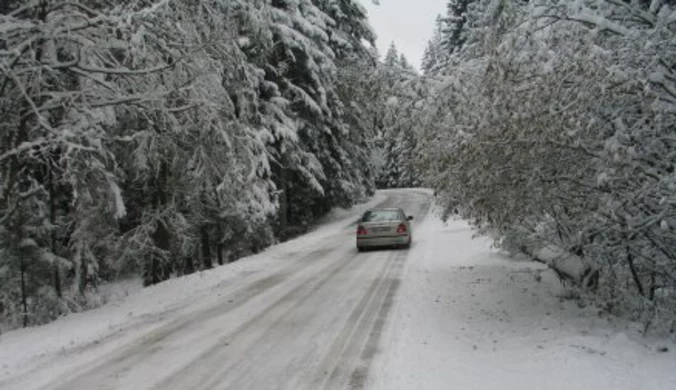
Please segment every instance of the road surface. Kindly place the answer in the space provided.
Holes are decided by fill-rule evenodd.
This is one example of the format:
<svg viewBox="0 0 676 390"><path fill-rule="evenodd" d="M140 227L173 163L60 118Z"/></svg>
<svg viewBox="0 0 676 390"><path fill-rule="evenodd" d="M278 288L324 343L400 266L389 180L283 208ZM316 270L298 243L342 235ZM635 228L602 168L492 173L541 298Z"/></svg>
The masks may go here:
<svg viewBox="0 0 676 390"><path fill-rule="evenodd" d="M358 389L364 387L371 363L379 348L380 336L398 290L403 264L416 257L415 243L410 250L390 249L358 253L355 246L355 214L341 228L291 255L282 266L270 273L253 273L235 287L227 284L213 293L221 298L196 310L179 310L165 314L165 320L123 342L112 336L83 349L108 348L105 356L86 362L74 363L55 377L48 363L21 378L45 377L44 389L72 390L81 389L194 389ZM425 218L430 207L431 196L423 191L389 191L382 202L383 206L399 206L415 217L414 226ZM19 381L8 382L9 386L24 389L40 381ZM79 351L72 351L59 358L77 360Z"/></svg>

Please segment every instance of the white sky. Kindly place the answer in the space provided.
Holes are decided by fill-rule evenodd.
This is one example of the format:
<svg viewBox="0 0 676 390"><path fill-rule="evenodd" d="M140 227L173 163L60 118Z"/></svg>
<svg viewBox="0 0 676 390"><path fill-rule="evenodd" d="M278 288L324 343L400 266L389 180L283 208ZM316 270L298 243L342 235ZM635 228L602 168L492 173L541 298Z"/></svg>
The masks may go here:
<svg viewBox="0 0 676 390"><path fill-rule="evenodd" d="M380 53L383 57L393 40L398 50L404 53L411 64L420 70L420 62L427 42L432 35L436 16L445 12L447 0L379 0L380 5L374 5L372 0L359 0L367 9L370 22L378 37L377 44Z"/></svg>

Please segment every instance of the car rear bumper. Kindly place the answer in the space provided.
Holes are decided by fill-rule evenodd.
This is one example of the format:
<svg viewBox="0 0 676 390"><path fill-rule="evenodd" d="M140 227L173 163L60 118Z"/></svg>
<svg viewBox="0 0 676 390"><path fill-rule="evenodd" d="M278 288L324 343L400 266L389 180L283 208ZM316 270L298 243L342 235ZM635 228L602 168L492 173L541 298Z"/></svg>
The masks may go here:
<svg viewBox="0 0 676 390"><path fill-rule="evenodd" d="M410 237L409 235L399 235L395 236L375 237L357 237L357 247L363 248L366 247L379 247L401 245L405 245L409 243Z"/></svg>

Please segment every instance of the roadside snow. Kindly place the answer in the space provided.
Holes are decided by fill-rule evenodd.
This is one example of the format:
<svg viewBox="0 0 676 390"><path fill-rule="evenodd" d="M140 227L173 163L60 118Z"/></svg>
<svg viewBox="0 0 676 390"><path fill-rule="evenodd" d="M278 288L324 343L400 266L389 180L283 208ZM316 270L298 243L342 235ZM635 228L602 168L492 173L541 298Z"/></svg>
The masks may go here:
<svg viewBox="0 0 676 390"><path fill-rule="evenodd" d="M118 343L106 343L112 346L131 340L158 325L168 317L168 313L179 311L191 312L210 305L219 298L213 291L225 291L224 286L233 290L239 286L246 275L249 283L252 277L264 277L283 267L288 259L336 233L355 222L357 217L367 209L383 202L388 196L380 192L367 202L348 209L334 209L315 230L306 235L269 248L261 253L214 269L167 281L158 285L143 289L134 286L135 281L126 281L118 286L106 286L100 294L111 299L109 304L94 310L70 315L43 326L11 331L0 335L0 388L3 382L20 375L36 367L47 364L59 355L80 350L113 338L117 339ZM95 354L106 354L107 348L98 348L95 353L83 354L82 359L96 359Z"/></svg>
<svg viewBox="0 0 676 390"><path fill-rule="evenodd" d="M561 288L554 275L542 265L525 260L512 258L491 248L489 240L484 238L473 239L470 227L463 221L451 221L446 225L431 215L417 228L414 257L409 257L402 279L401 287L381 341L381 352L373 365L369 384L365 388L386 390L409 389L519 389L614 389L674 389L676 385L676 350L674 343L642 338L635 329L599 317L593 308L580 309L572 302L559 299ZM670 349L665 354L656 350L661 346Z"/></svg>

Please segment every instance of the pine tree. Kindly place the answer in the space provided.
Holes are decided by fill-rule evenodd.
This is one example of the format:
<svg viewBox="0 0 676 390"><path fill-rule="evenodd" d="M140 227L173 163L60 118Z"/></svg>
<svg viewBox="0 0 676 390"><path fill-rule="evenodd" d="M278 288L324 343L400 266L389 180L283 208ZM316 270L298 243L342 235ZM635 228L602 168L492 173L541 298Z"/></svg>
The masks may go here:
<svg viewBox="0 0 676 390"><path fill-rule="evenodd" d="M403 53L401 53L399 60L399 65L402 69L407 70L412 70L414 69L412 65L410 65L407 59Z"/></svg>
<svg viewBox="0 0 676 390"><path fill-rule="evenodd" d="M430 74L436 63L436 49L434 45L431 40L429 40L424 51L422 60L421 61L421 69L424 74Z"/></svg>
<svg viewBox="0 0 676 390"><path fill-rule="evenodd" d="M385 67L393 69L400 67L400 57L394 42L392 42L389 47L383 62Z"/></svg>
<svg viewBox="0 0 676 390"><path fill-rule="evenodd" d="M282 232L289 224L296 225L305 224L315 216L326 212L331 206L327 196L327 187L333 183L327 178L340 178L341 160L334 158L343 154L339 144L339 117L332 117L332 106L339 104L333 84L334 59L327 33L329 27L325 21L330 18L319 8L308 1L299 0L283 2L273 8L273 40L277 49L272 58L272 71L267 71L267 76L279 91L280 96L288 102L289 114L295 119L285 130L292 132L287 136L276 135L275 153L283 164L278 165L275 177L282 194L280 219Z"/></svg>
<svg viewBox="0 0 676 390"><path fill-rule="evenodd" d="M421 63L421 69L424 74L435 74L446 64L449 57L444 51L442 46L443 32L443 18L439 14L436 19L435 26L432 38L428 41Z"/></svg>
<svg viewBox="0 0 676 390"><path fill-rule="evenodd" d="M371 159L375 134L373 123L374 112L372 103L378 92L374 85L377 57L372 49L366 46L365 42L375 48L375 35L368 24L366 11L357 0L333 0L326 3L321 2L321 8L337 23L331 33L330 45L336 56L335 62L338 66L336 81L336 93L340 103L330 105L333 109L332 117L337 120L338 140L343 157L340 161L343 173L340 185L330 188L328 194L333 198L332 203L347 206L373 193L375 188L374 168Z"/></svg>
<svg viewBox="0 0 676 390"><path fill-rule="evenodd" d="M418 183L414 159L415 143L414 127L416 127L416 106L421 96L416 88L418 76L403 54L397 55L395 46L391 45L381 69L382 75L382 84L384 89L382 101L383 107L382 126L380 130L380 150L378 154L382 160L377 181L379 188L389 188L410 187Z"/></svg>
<svg viewBox="0 0 676 390"><path fill-rule="evenodd" d="M446 16L443 20L444 25L442 29L443 39L442 37L441 46L447 56L461 50L467 39L465 30L468 20L468 9L475 0L448 0Z"/></svg>
<svg viewBox="0 0 676 390"><path fill-rule="evenodd" d="M335 25L328 27L330 45L336 56L336 62L341 63L346 61L353 64L359 61L363 61L375 66L375 58L370 49L365 46L364 41L375 47L375 42L376 36L368 22L367 11L358 0L317 0L315 3L325 14L329 16Z"/></svg>

